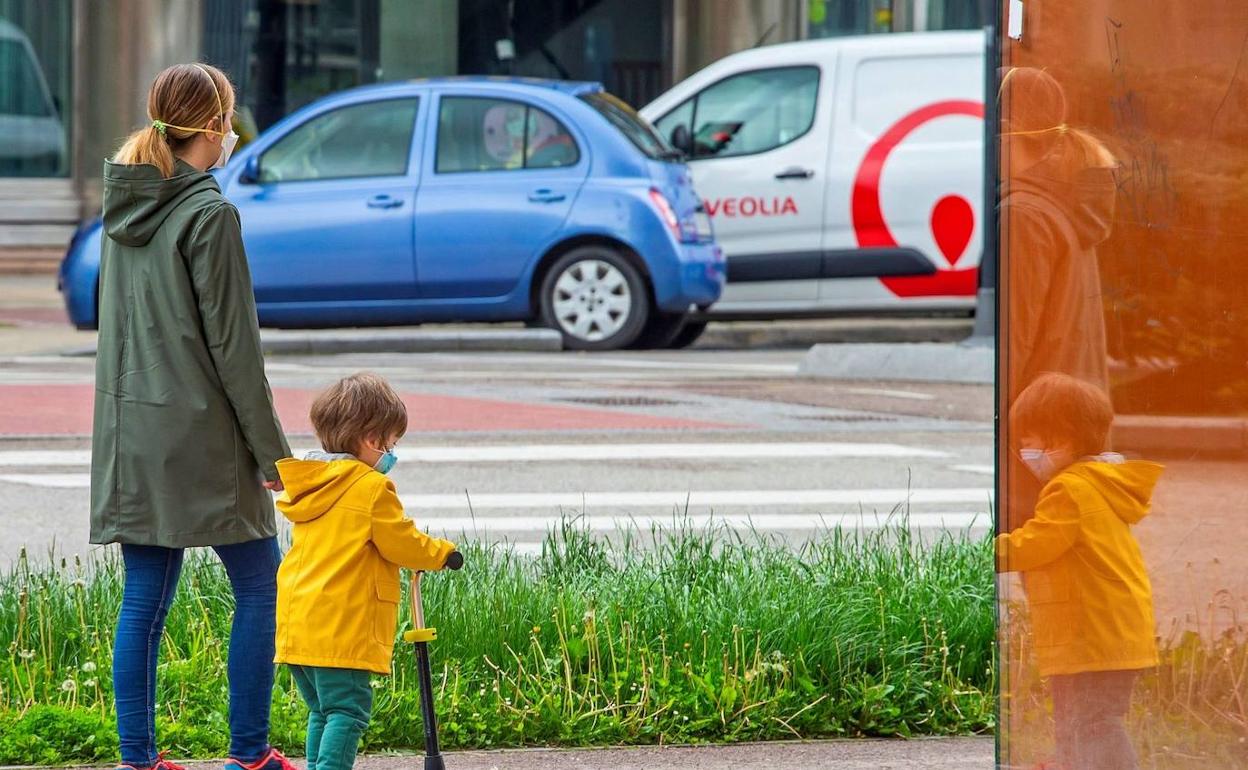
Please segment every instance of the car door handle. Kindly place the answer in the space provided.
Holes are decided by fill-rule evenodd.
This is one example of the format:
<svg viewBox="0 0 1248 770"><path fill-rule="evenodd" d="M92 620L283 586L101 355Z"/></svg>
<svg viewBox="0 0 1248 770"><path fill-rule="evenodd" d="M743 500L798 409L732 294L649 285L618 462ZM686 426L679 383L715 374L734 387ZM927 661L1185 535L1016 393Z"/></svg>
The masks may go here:
<svg viewBox="0 0 1248 770"><path fill-rule="evenodd" d="M787 179L811 179L814 175L814 170L793 166L785 169L775 174L775 178L780 180Z"/></svg>
<svg viewBox="0 0 1248 770"><path fill-rule="evenodd" d="M566 195L562 193L557 193L547 188L543 188L531 192L528 197L529 201L539 203L552 203L562 201L566 199Z"/></svg>
<svg viewBox="0 0 1248 770"><path fill-rule="evenodd" d="M371 208L388 209L400 207L403 201L384 194L374 196L369 198L366 205Z"/></svg>

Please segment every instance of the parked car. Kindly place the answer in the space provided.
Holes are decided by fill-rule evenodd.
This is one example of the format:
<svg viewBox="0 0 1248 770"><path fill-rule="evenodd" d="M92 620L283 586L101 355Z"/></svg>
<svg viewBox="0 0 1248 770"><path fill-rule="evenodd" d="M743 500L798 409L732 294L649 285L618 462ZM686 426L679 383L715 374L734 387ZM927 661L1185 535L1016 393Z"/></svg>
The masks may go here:
<svg viewBox="0 0 1248 770"><path fill-rule="evenodd" d="M593 349L668 345L678 338L689 312L717 301L726 276L723 258L681 157L626 105L594 83L492 78L444 78L363 87L322 99L273 125L216 174L224 193L239 208L261 325L283 327L370 326L462 321L531 321L560 330L568 348ZM95 324L100 228L93 223L76 234L61 269L63 291L73 323L88 327Z"/></svg>
<svg viewBox="0 0 1248 770"><path fill-rule="evenodd" d="M59 107L51 92L29 39L18 27L0 17L0 77L5 85L0 94L0 176L35 176L60 174L65 165L66 154L65 133L59 114Z"/></svg>
<svg viewBox="0 0 1248 770"><path fill-rule="evenodd" d="M711 312L759 317L846 311L971 310L977 288L983 191L983 101L986 38L980 31L851 37L770 45L730 55L688 78L640 110L672 144L683 150L728 259L728 287Z"/></svg>

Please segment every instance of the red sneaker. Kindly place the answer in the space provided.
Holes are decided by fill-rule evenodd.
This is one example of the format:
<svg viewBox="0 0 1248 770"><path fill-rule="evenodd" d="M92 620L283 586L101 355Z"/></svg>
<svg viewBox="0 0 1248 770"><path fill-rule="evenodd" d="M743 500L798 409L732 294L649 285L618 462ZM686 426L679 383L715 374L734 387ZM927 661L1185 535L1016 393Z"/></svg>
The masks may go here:
<svg viewBox="0 0 1248 770"><path fill-rule="evenodd" d="M120 764L116 766L116 770L187 770L184 767L164 758L168 752L160 752L156 763L149 766L139 767L128 764Z"/></svg>
<svg viewBox="0 0 1248 770"><path fill-rule="evenodd" d="M231 757L225 764L225 770L300 770L279 751L270 747L266 753L259 759L251 763L245 763Z"/></svg>

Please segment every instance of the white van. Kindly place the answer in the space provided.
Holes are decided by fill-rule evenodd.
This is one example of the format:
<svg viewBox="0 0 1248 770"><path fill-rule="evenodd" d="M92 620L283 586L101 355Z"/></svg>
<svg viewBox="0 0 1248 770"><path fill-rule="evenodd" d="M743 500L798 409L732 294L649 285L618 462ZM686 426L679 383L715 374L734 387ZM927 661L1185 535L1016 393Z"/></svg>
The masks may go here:
<svg viewBox="0 0 1248 770"><path fill-rule="evenodd" d="M728 287L710 313L761 317L843 311L973 309L981 249L985 35L979 31L881 35L796 42L756 48L726 57L683 81L640 111L684 152L728 260Z"/></svg>

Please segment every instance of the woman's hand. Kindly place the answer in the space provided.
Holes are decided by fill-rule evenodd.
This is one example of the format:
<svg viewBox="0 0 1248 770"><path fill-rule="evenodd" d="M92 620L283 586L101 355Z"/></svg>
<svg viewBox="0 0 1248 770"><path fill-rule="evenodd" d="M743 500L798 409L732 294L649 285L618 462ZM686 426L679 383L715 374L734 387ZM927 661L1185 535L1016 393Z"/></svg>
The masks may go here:
<svg viewBox="0 0 1248 770"><path fill-rule="evenodd" d="M263 487L269 491L278 492L284 491L284 486L280 480L276 481L266 481L263 482Z"/></svg>

